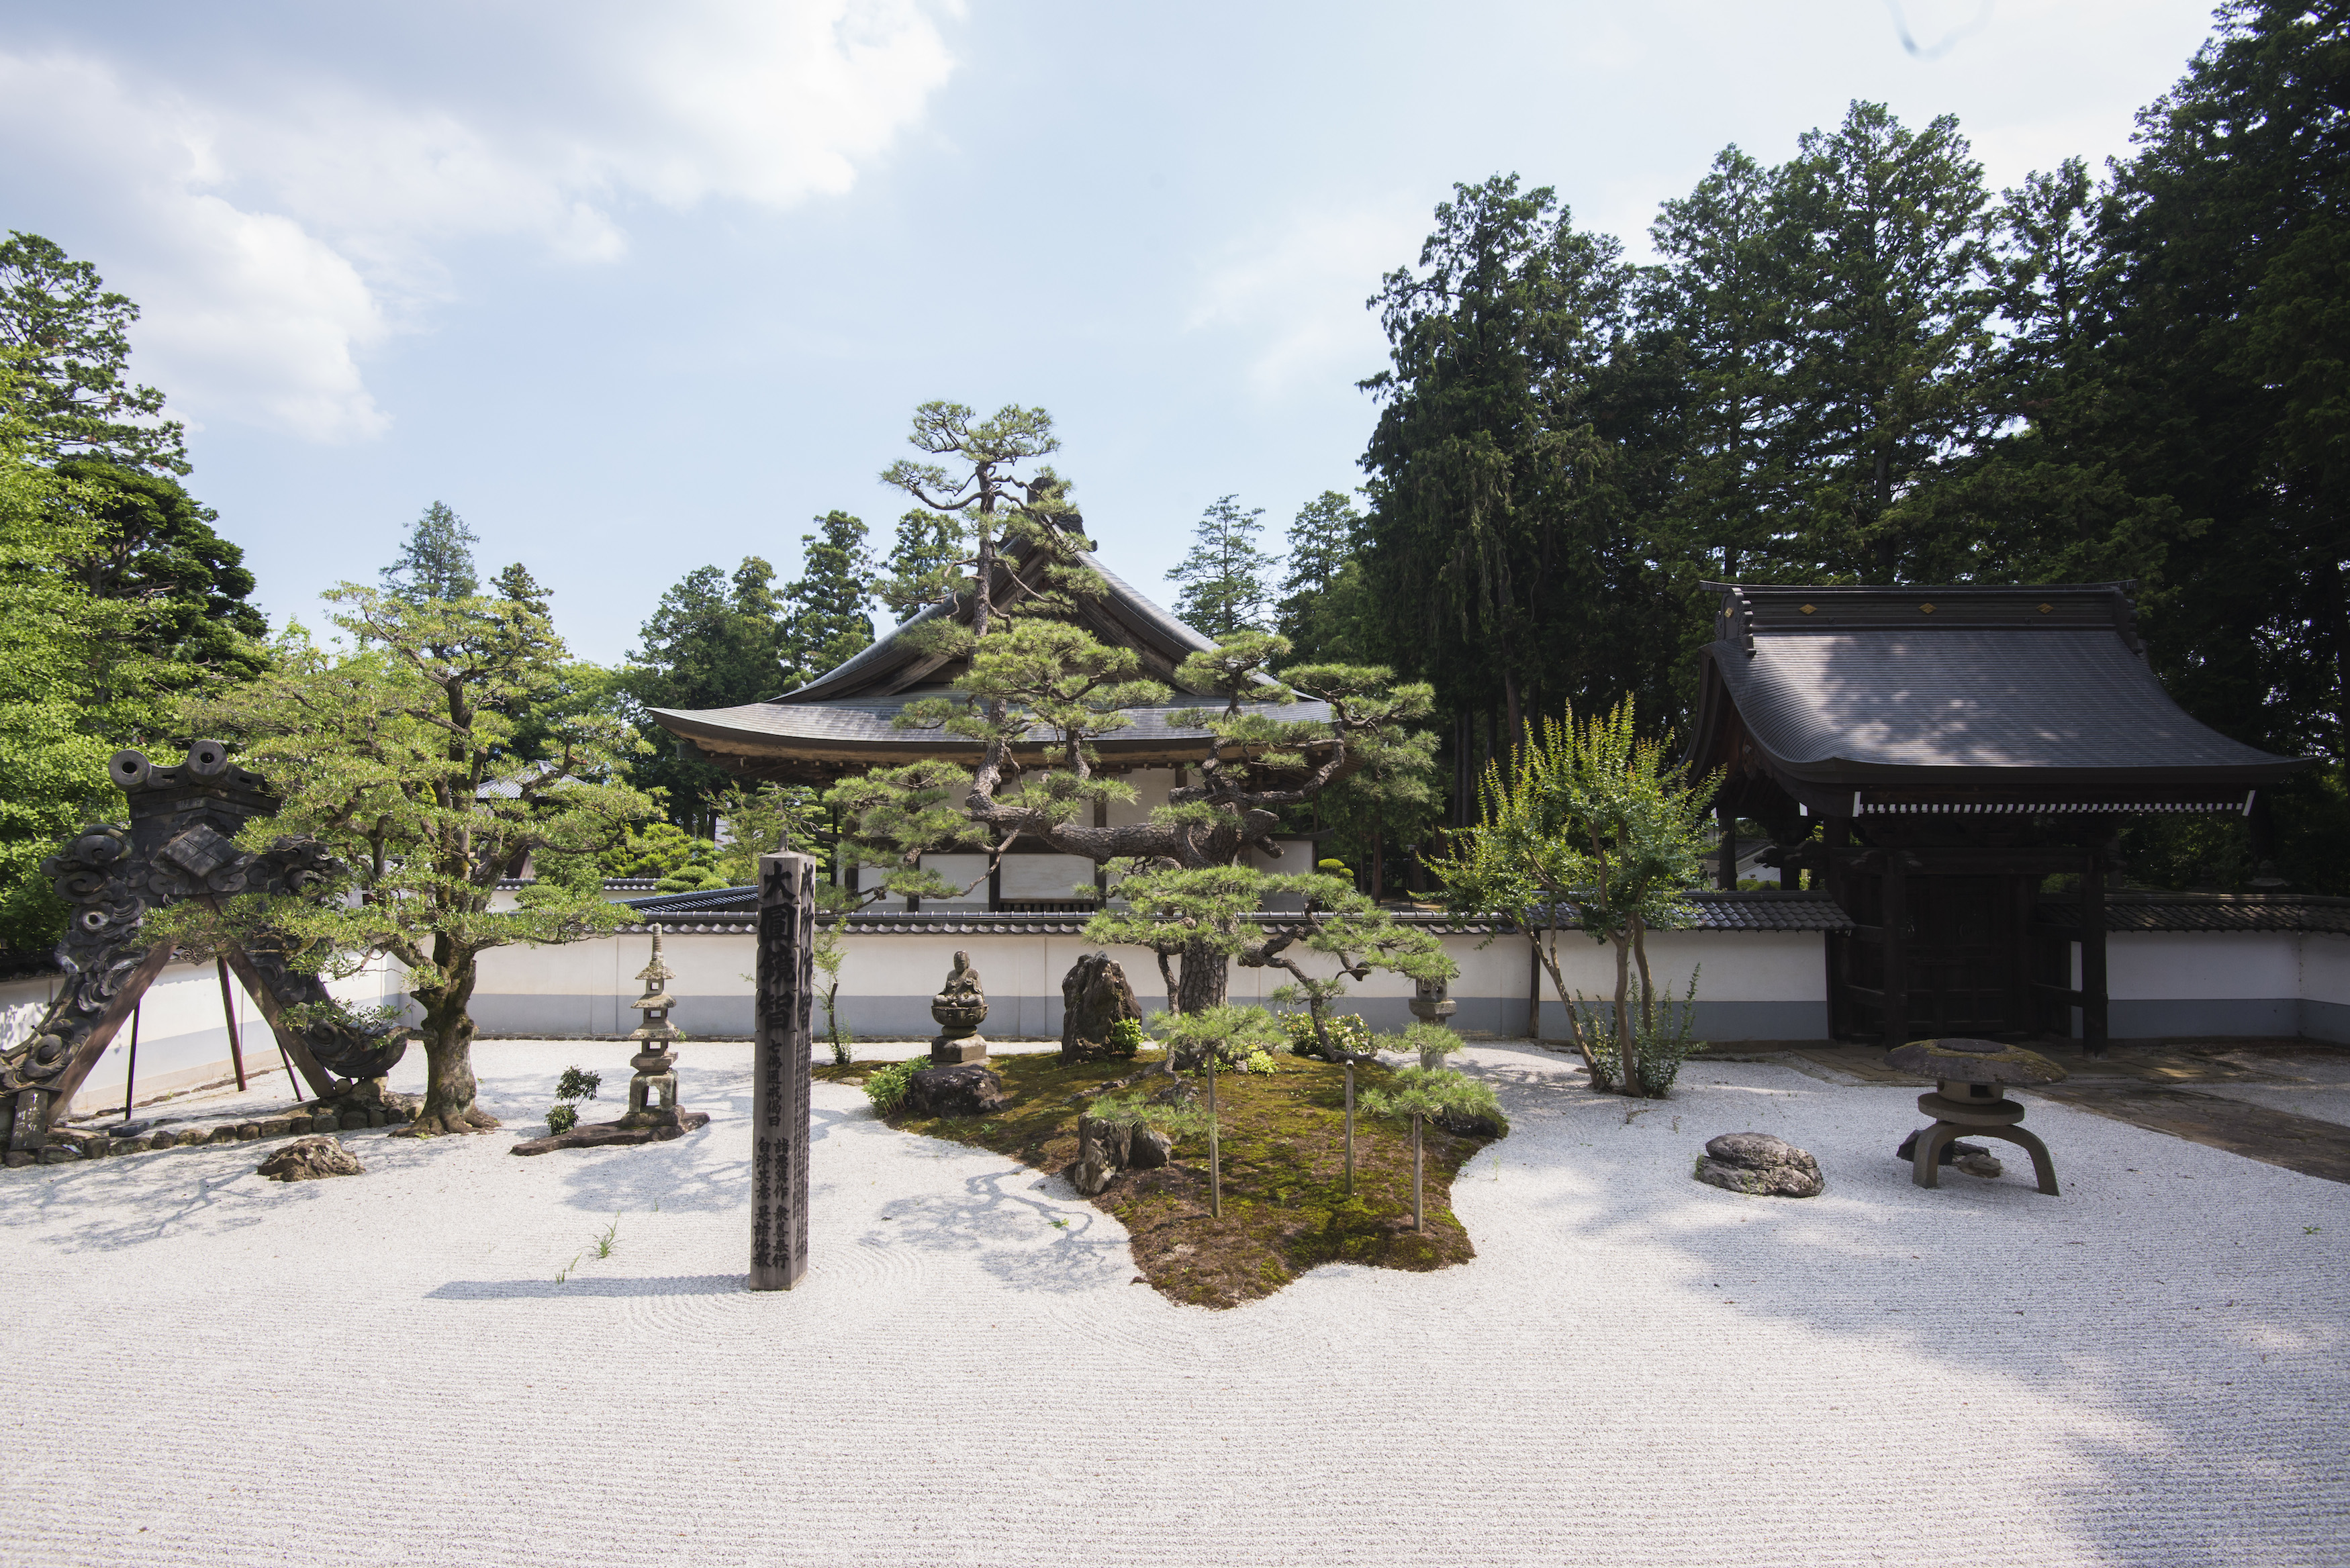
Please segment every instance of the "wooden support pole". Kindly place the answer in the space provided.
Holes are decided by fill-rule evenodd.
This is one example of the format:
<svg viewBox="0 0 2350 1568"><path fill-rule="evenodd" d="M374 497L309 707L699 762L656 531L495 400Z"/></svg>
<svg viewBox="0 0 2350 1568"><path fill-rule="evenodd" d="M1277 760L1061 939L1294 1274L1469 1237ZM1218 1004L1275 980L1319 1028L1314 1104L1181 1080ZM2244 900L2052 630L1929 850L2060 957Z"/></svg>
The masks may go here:
<svg viewBox="0 0 2350 1568"><path fill-rule="evenodd" d="M2083 1042L2086 1054L2101 1058L2106 1052L2109 1029L2105 873L2103 851L2092 850L2088 857L2082 881L2081 920Z"/></svg>
<svg viewBox="0 0 2350 1568"><path fill-rule="evenodd" d="M777 853L760 857L760 905L756 958L752 1170L752 1243L748 1287L755 1291L789 1290L804 1277L807 1267L812 1024L814 1001L815 860L805 854Z"/></svg>
<svg viewBox="0 0 2350 1568"><path fill-rule="evenodd" d="M138 966L105 1006L91 1030L84 1036L64 1071L50 1085L33 1093L48 1097L48 1104L35 1110L35 1123L26 1123L23 1097L19 1096L19 1117L11 1137L11 1150L37 1146L49 1126L61 1124L68 1116L73 1098L125 1022L133 1018L143 994L172 956L174 945L168 941L152 944ZM19 1139L30 1137L31 1146Z"/></svg>
<svg viewBox="0 0 2350 1568"><path fill-rule="evenodd" d="M278 999L243 947L231 943L223 949L224 958L258 1005L282 1051L317 1099L325 1099L336 1093L336 1078L321 1065L298 1031L284 1024Z"/></svg>
<svg viewBox="0 0 2350 1568"><path fill-rule="evenodd" d="M122 1116L126 1122L131 1118L135 1099L135 1078L136 1060L143 1006L143 998L133 1006L126 1072L125 1105Z"/></svg>
<svg viewBox="0 0 2350 1568"><path fill-rule="evenodd" d="M1908 1028L1908 921L1907 879L1898 852L1887 853L1881 881L1884 940L1882 943L1883 1044L1888 1051L1905 1043Z"/></svg>
<svg viewBox="0 0 2350 1568"><path fill-rule="evenodd" d="M1211 1218L1221 1218L1220 1145L1217 1115L1216 1071L1217 1046L1211 1043L1209 1047L1207 1060L1207 1104L1211 1190L1210 1210Z"/></svg>
<svg viewBox="0 0 2350 1568"><path fill-rule="evenodd" d="M1422 1117L1415 1113L1413 1119L1413 1151L1414 1171L1413 1207L1414 1231L1418 1233L1424 1231L1422 1200L1423 1182L1423 1157Z"/></svg>
<svg viewBox="0 0 2350 1568"><path fill-rule="evenodd" d="M1345 1193L1353 1196L1355 1171L1355 1064L1351 1058L1346 1063L1345 1095Z"/></svg>
<svg viewBox="0 0 2350 1568"><path fill-rule="evenodd" d="M1737 859L1736 817L1734 808L1726 802L1717 805L1719 834L1717 887L1721 890L1735 890L1738 884Z"/></svg>
<svg viewBox="0 0 2350 1568"><path fill-rule="evenodd" d="M242 1058L241 1043L236 1021L234 1002L225 958L216 956L216 971L224 1005L224 1018L232 1056L232 1061L237 1089L242 1093L247 1086L245 1072Z"/></svg>

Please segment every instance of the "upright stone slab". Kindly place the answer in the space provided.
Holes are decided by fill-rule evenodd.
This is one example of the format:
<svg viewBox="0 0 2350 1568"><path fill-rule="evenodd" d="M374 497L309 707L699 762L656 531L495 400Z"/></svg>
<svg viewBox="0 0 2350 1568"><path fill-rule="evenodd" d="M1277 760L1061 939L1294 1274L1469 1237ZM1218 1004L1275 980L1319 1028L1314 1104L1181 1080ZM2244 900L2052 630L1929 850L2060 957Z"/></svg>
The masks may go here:
<svg viewBox="0 0 2350 1568"><path fill-rule="evenodd" d="M807 1264L812 1017L815 992L813 965L816 860L806 855L785 853L762 856L755 1005L751 1290L791 1289L804 1275Z"/></svg>

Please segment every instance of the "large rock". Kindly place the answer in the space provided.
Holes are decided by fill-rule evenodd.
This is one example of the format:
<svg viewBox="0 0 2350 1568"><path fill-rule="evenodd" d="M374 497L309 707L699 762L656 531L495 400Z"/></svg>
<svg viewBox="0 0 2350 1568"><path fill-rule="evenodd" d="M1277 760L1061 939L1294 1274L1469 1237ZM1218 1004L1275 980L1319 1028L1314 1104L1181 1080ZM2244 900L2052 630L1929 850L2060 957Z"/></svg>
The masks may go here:
<svg viewBox="0 0 2350 1568"><path fill-rule="evenodd" d="M1753 1195L1806 1198L1820 1194L1825 1182L1817 1161L1808 1153L1773 1135L1744 1133L1720 1136L1709 1141L1693 1174L1700 1180L1729 1190Z"/></svg>
<svg viewBox="0 0 2350 1568"><path fill-rule="evenodd" d="M1082 955L1063 980L1064 1014L1060 1057L1065 1062L1095 1060L1123 1054L1111 1044L1111 1027L1120 1020L1140 1021L1143 1015L1122 967L1104 951Z"/></svg>
<svg viewBox="0 0 2350 1568"><path fill-rule="evenodd" d="M313 1136L302 1137L275 1152L257 1168L259 1175L286 1182L361 1174L363 1168L353 1154L333 1137Z"/></svg>
<svg viewBox="0 0 2350 1568"><path fill-rule="evenodd" d="M915 1073L908 1082L904 1105L914 1114L923 1116L968 1116L993 1113L1008 1105L999 1075L979 1063L931 1067Z"/></svg>

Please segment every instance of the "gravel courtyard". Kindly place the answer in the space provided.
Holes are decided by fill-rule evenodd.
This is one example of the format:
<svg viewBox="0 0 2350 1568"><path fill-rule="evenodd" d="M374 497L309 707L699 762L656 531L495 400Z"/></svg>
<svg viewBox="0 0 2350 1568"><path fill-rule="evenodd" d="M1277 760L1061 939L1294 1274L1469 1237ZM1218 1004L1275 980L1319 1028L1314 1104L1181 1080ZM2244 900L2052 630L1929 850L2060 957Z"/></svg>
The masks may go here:
<svg viewBox="0 0 2350 1568"><path fill-rule="evenodd" d="M1499 1085L1515 1130L1462 1174L1454 1204L1481 1256L1432 1276L1326 1266L1271 1300L1223 1314L1172 1305L1133 1278L1119 1225L1052 1178L879 1125L853 1088L816 1086L812 1274L792 1293L746 1293L748 1046L685 1046L684 1097L714 1125L671 1146L512 1158L567 1063L601 1068L608 1102L628 1074L614 1044L488 1043L476 1049L485 1100L507 1133L421 1143L348 1133L364 1177L280 1187L251 1173L269 1145L197 1148L0 1174L0 1279L24 1375L0 1400L9 1563L1328 1564L2324 1564L2350 1558L2350 1189L2043 1102L2030 1116L2056 1157L2064 1196L2039 1196L2020 1157L2003 1179L1916 1189L1891 1148L1919 1118L1909 1089L1838 1086L1773 1064L1695 1064L1673 1100L1630 1117L1548 1053L1484 1044L1463 1054ZM1778 1133L1819 1157L1829 1190L1806 1202L1738 1197L1690 1179L1704 1138L1739 1129Z"/></svg>

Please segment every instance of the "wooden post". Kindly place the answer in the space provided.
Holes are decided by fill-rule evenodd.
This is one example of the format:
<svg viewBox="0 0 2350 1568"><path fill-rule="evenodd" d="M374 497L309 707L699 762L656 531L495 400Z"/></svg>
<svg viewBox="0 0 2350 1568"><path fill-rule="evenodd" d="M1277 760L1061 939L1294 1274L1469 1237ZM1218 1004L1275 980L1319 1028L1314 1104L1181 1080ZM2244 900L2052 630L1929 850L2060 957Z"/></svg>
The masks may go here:
<svg viewBox="0 0 2350 1568"><path fill-rule="evenodd" d="M299 1032L284 1025L279 1001L243 947L232 944L224 949L224 957L260 1008L281 1049L317 1098L324 1100L336 1093L336 1078L320 1064ZM301 1097L297 1087L295 1098Z"/></svg>
<svg viewBox="0 0 2350 1568"><path fill-rule="evenodd" d="M238 1091L243 1092L247 1086L235 1014L235 1011L225 957L216 956L216 972L224 1003L224 1018L232 1056L233 1068Z"/></svg>
<svg viewBox="0 0 2350 1568"><path fill-rule="evenodd" d="M1211 1216L1221 1218L1220 1145L1217 1117L1216 1069L1216 1046L1211 1042L1207 1057L1207 1103L1211 1189Z"/></svg>
<svg viewBox="0 0 2350 1568"><path fill-rule="evenodd" d="M1539 1028L1539 1012L1542 1001L1542 984L1544 977L1538 935L1530 932L1529 967L1529 1015L1527 1035L1530 1041L1539 1043L1541 1037Z"/></svg>
<svg viewBox="0 0 2350 1568"><path fill-rule="evenodd" d="M1350 1058L1346 1064L1345 1091L1345 1192L1351 1197L1354 1191L1355 1162L1354 1138L1355 1129L1355 1062Z"/></svg>
<svg viewBox="0 0 2350 1568"><path fill-rule="evenodd" d="M1422 1188L1423 1168L1422 1147L1422 1117L1415 1113L1413 1119L1414 1186L1413 1198L1414 1230L1416 1233L1423 1231Z"/></svg>
<svg viewBox="0 0 2350 1568"><path fill-rule="evenodd" d="M2102 850L2090 851L2082 881L2081 920L2083 1043L2085 1051L2092 1058L2106 1054L2109 1031L2105 873Z"/></svg>
<svg viewBox="0 0 2350 1568"><path fill-rule="evenodd" d="M1882 850L1883 863L1881 908L1884 935L1882 944L1883 1044L1888 1051L1905 1043L1908 1027L1908 999L1906 932L1908 919L1906 877L1898 849Z"/></svg>
<svg viewBox="0 0 2350 1568"><path fill-rule="evenodd" d="M135 1104L135 1073L140 1019L143 1012L143 998L133 1006L126 1073L126 1089L123 1116L126 1123L132 1118L132 1108Z"/></svg>
<svg viewBox="0 0 2350 1568"><path fill-rule="evenodd" d="M752 1243L749 1286L754 1291L789 1290L800 1281L807 1267L811 1064L814 977L815 859L804 854L778 853L760 857L760 905L756 965L752 1168Z"/></svg>

